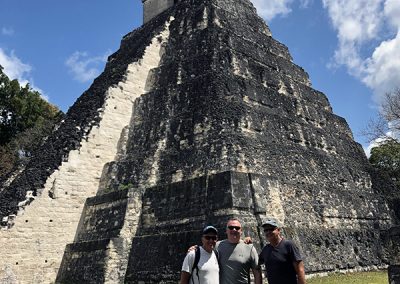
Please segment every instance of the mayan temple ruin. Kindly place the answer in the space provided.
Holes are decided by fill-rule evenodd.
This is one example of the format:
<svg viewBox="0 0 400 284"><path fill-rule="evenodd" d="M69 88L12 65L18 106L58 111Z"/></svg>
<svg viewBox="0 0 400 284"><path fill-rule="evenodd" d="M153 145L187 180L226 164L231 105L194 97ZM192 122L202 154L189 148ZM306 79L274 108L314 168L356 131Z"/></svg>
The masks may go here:
<svg viewBox="0 0 400 284"><path fill-rule="evenodd" d="M71 107L63 120L33 156L26 168L0 183L0 283L177 283L183 258L189 246L198 242L200 228L207 224L215 224L223 239L226 220L234 215L243 221L245 234L252 237L258 249L266 242L260 230L261 222L268 217L275 217L283 224L285 234L299 243L306 257L305 263L307 274L345 270L365 270L388 266L390 250L387 230L399 222L382 194L389 185L374 175L362 148L354 139L345 119L334 114L326 96L313 88L306 72L293 63L287 47L273 39L268 27L249 0L143 0L145 24L123 37L119 50L110 56L104 71Z"/></svg>

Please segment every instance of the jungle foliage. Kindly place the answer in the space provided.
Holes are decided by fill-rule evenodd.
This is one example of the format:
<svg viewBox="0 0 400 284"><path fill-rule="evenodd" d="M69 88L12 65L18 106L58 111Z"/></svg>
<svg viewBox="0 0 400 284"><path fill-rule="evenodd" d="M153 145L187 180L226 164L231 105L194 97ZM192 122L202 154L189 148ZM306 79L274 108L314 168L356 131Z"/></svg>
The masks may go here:
<svg viewBox="0 0 400 284"><path fill-rule="evenodd" d="M3 68L0 65L0 177L4 176L20 164L26 162L29 158L33 150L37 148L42 143L43 139L50 134L55 124L60 120L63 115L59 109L42 98L40 93L34 90L27 83L24 87L16 80L10 80L7 75L3 72Z"/></svg>

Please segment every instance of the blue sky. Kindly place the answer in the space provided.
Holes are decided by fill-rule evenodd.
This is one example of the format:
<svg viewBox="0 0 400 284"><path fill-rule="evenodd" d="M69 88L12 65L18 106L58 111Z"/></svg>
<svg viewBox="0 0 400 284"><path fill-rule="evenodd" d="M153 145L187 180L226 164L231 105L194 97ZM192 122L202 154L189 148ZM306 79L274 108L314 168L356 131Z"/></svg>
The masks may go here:
<svg viewBox="0 0 400 284"><path fill-rule="evenodd" d="M302 67L309 73L313 87L325 93L330 101L335 113L345 118L351 127L356 140L366 148L368 144L360 134L370 119L376 116L380 99L384 93L400 85L400 0L252 0L259 13L267 22L275 38L289 47L295 63ZM38 90L52 103L66 111L102 71L107 57L118 49L121 37L142 24L142 5L140 0L63 0L0 0L0 63L9 77L18 79L22 82L29 82L31 86Z"/></svg>

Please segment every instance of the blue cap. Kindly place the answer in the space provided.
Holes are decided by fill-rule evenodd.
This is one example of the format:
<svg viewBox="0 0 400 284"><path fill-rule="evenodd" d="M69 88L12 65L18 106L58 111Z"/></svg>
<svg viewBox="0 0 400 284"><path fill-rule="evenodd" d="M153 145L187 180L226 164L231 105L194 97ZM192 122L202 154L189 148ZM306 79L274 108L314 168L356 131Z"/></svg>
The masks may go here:
<svg viewBox="0 0 400 284"><path fill-rule="evenodd" d="M209 225L210 226L207 226L203 229L202 234L204 235L210 232L212 232L216 234L218 234L218 230L213 226Z"/></svg>
<svg viewBox="0 0 400 284"><path fill-rule="evenodd" d="M277 220L275 219L271 219L273 218L266 220L262 225L262 227L268 227L266 226L275 227L280 227L280 226Z"/></svg>

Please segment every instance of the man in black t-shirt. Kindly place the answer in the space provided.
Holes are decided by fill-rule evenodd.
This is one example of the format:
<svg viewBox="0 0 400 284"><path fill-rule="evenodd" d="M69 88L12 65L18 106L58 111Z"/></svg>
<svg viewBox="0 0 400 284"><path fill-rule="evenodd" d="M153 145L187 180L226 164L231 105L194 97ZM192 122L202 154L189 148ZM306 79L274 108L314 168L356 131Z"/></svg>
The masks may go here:
<svg viewBox="0 0 400 284"><path fill-rule="evenodd" d="M259 257L259 262L260 264L264 263L266 268L266 275L269 284L305 284L305 276L303 259L297 246L291 240L286 240L281 236L280 227L277 221L271 218L262 225L266 238L270 242L263 249Z"/></svg>

